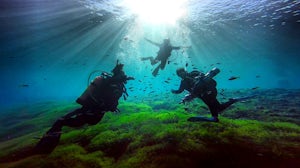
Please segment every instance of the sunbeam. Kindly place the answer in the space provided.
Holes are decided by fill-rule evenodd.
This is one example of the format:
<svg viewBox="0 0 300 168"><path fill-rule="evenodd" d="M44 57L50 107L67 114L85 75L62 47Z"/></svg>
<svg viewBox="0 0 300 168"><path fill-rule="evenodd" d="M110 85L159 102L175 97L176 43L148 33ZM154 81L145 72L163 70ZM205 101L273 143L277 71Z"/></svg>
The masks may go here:
<svg viewBox="0 0 300 168"><path fill-rule="evenodd" d="M132 13L138 16L139 19L143 22L148 22L156 24L175 24L177 20L184 16L186 12L186 7L185 7L187 0L135 0L125 0L121 3L125 8L129 10L128 12Z"/></svg>

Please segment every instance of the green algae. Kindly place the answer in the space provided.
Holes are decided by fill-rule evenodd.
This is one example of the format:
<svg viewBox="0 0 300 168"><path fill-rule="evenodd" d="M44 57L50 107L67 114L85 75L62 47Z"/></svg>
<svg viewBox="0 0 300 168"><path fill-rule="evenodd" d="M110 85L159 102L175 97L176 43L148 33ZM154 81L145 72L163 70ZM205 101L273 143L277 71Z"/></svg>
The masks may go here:
<svg viewBox="0 0 300 168"><path fill-rule="evenodd" d="M269 122L245 119L232 119L225 117L220 117L220 122L216 123L204 122L192 123L185 121L190 117L196 114L184 110L183 106L174 105L173 107L167 106L173 110L163 108L161 102L154 102L160 106L154 109L150 106L142 103L129 103L120 103L119 107L122 113L106 113L102 121L96 125L92 126L85 126L80 129L64 128L60 143L56 149L48 156L40 155L34 155L13 159L6 157L15 153L27 147L33 146L35 142L32 138L35 134L39 135L46 130L51 124L45 124L41 126L42 121L36 121L44 119L48 122L70 110L73 106L64 106L49 110L43 114L39 114L37 118L30 119L18 124L20 125L30 123L36 127L40 127L41 130L31 130L31 134L24 135L1 143L0 146L1 153L0 158L2 163L0 165L15 167L183 167L187 166L192 167L198 167L203 164L207 164L214 159L226 162L226 158L248 160L262 164L271 161L275 162L296 160L300 157L299 150L300 149L299 142L300 126L296 124L284 122ZM236 167L235 163L229 161L225 164ZM233 108L227 112L235 112ZM240 165L246 164L242 160Z"/></svg>

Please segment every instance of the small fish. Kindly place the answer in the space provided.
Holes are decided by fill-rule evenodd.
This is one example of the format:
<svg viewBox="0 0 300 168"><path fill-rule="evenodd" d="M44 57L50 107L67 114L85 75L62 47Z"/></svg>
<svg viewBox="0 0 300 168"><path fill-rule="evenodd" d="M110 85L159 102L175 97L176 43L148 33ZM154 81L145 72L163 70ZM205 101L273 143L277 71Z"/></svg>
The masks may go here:
<svg viewBox="0 0 300 168"><path fill-rule="evenodd" d="M174 63L174 65L178 65L178 63Z"/></svg>
<svg viewBox="0 0 300 168"><path fill-rule="evenodd" d="M212 66L214 66L214 64L209 65Z"/></svg>
<svg viewBox="0 0 300 168"><path fill-rule="evenodd" d="M171 78L167 78L167 80L171 80Z"/></svg>
<svg viewBox="0 0 300 168"><path fill-rule="evenodd" d="M152 91L150 92L148 93L150 94L155 92L156 91Z"/></svg>
<svg viewBox="0 0 300 168"><path fill-rule="evenodd" d="M170 82L166 80L166 81L163 82L168 83Z"/></svg>
<svg viewBox="0 0 300 168"><path fill-rule="evenodd" d="M143 81L139 80L137 81L141 82Z"/></svg>
<svg viewBox="0 0 300 168"><path fill-rule="evenodd" d="M256 78L260 78L260 75L256 75Z"/></svg>
<svg viewBox="0 0 300 168"><path fill-rule="evenodd" d="M234 80L239 78L241 77L233 76L228 79L229 80Z"/></svg>
<svg viewBox="0 0 300 168"><path fill-rule="evenodd" d="M19 85L19 87L29 87L29 85L27 84L23 84Z"/></svg>
<svg viewBox="0 0 300 168"><path fill-rule="evenodd" d="M185 66L188 67L188 63L186 63Z"/></svg>
<svg viewBox="0 0 300 168"><path fill-rule="evenodd" d="M133 89L133 87L129 87L128 89Z"/></svg>
<svg viewBox="0 0 300 168"><path fill-rule="evenodd" d="M259 88L258 86L251 88L251 90L255 90Z"/></svg>
<svg viewBox="0 0 300 168"><path fill-rule="evenodd" d="M168 61L168 63L169 65L171 61Z"/></svg>
<svg viewBox="0 0 300 168"><path fill-rule="evenodd" d="M219 63L215 63L218 65L222 64L218 62Z"/></svg>

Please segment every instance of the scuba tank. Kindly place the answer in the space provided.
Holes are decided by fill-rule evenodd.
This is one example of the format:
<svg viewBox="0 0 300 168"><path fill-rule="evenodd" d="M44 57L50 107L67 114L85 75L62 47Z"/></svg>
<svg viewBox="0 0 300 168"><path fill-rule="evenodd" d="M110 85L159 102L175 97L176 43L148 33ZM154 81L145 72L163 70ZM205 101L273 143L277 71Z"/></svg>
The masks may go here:
<svg viewBox="0 0 300 168"><path fill-rule="evenodd" d="M205 74L206 79L207 77L212 78L217 75L220 71L220 69L219 69L215 67L216 68L214 68Z"/></svg>
<svg viewBox="0 0 300 168"><path fill-rule="evenodd" d="M98 76L90 83L86 89L82 94L76 101L78 103L82 105L91 105L97 103L95 104L100 105L104 102L101 101L101 97L100 97L96 95L101 95L102 90L103 92L104 86L104 79L111 75L107 74L109 73L103 72L102 72L101 76ZM92 72L89 77L88 82L89 83Z"/></svg>
<svg viewBox="0 0 300 168"><path fill-rule="evenodd" d="M97 77L93 80L93 81L86 89L82 94L76 101L78 103L82 105L87 105L94 104L90 101L93 100L97 103L99 102L94 100L96 100L94 96L93 97L93 93L97 90L99 90L99 86L100 88L103 82L103 77L99 76Z"/></svg>
<svg viewBox="0 0 300 168"><path fill-rule="evenodd" d="M203 76L199 76L195 78L195 82L194 86L192 90L193 90L193 94L198 94L203 92L204 91L210 89L208 88L212 88L216 87L217 84L216 81L212 78L215 77L220 71L221 70L216 67L212 69Z"/></svg>

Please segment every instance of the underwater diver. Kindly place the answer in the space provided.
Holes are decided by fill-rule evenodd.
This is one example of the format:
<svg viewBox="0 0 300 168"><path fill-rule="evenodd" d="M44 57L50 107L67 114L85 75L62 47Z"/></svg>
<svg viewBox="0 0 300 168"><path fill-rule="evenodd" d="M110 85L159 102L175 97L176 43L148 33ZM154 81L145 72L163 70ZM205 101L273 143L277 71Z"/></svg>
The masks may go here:
<svg viewBox="0 0 300 168"><path fill-rule="evenodd" d="M142 57L141 59L142 61L149 60L150 60L151 64L152 65L156 64L160 61L161 62L160 65L157 66L152 73L153 76L156 76L158 73L159 69L163 70L164 69L168 59L171 55L172 50L178 50L182 48L190 48L188 47L176 47L171 45L170 40L171 39L164 39L162 44L157 43L150 40L146 38L144 39L146 40L152 44L157 46L158 48L159 46L159 50L156 57Z"/></svg>
<svg viewBox="0 0 300 168"><path fill-rule="evenodd" d="M97 124L103 117L106 111L116 112L120 111L117 108L119 98L124 94L124 98L128 95L126 91L125 85L127 82L127 80L132 80L135 78L126 76L123 70L124 64L119 64L118 61L116 65L112 71L112 75L104 72L99 76L95 78L84 92L76 101L79 104L83 106L75 110L58 119L41 139L38 143L35 148L35 153L46 154L52 152L59 142L60 137L63 126L76 127L80 127L86 124L93 125Z"/></svg>
<svg viewBox="0 0 300 168"><path fill-rule="evenodd" d="M217 99L217 91L216 86L217 84L213 77L217 75L220 71L218 68L214 68L206 74L203 73L198 71L193 71L189 73L183 68L179 68L178 70L177 68L176 74L182 79L181 82L180 86L178 90L172 90L172 93L177 94L181 93L185 90L186 90L190 93L185 96L181 102L182 103L188 102L193 100L193 99L197 97L201 99L209 108L212 118L202 117L203 116L193 117L189 118L188 121L206 121L217 122L219 121L218 116L218 114L222 112L225 109L234 103L242 99L233 98L229 99L230 100L226 102L221 104Z"/></svg>

